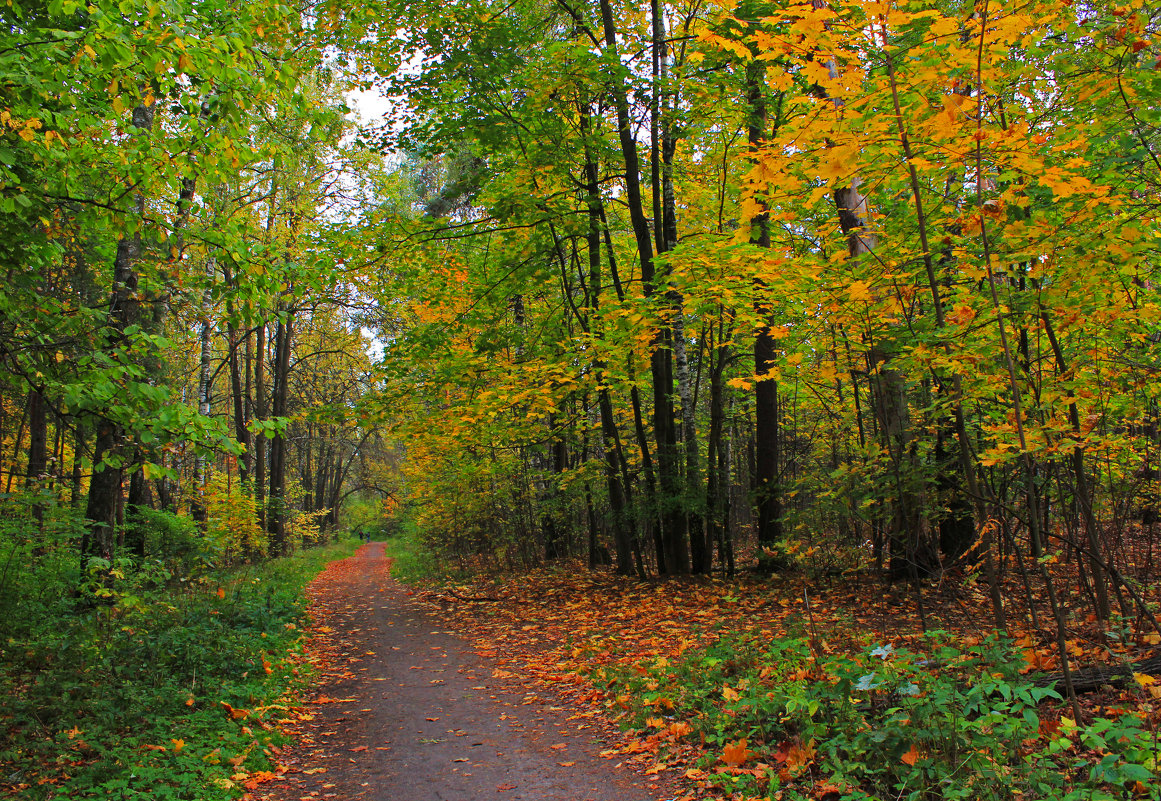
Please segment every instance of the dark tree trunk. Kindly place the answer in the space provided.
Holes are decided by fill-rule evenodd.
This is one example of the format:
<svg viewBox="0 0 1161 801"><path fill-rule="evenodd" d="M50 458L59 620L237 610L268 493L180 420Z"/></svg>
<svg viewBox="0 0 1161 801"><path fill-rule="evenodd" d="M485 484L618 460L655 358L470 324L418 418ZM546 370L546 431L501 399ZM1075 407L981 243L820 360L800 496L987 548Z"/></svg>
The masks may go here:
<svg viewBox="0 0 1161 801"><path fill-rule="evenodd" d="M272 554L287 555L289 548L286 531L287 500L285 496L286 440L285 431L280 431L270 441L269 490L269 506L267 524ZM290 354L293 332L293 312L288 310L278 321L275 336L275 354L271 413L274 418L282 418L286 416L289 393Z"/></svg>
<svg viewBox="0 0 1161 801"><path fill-rule="evenodd" d="M86 436L83 422L75 419L74 424L73 453L70 481L70 495L71 505L75 508L79 507L81 500L81 487L83 475L83 455L86 444Z"/></svg>
<svg viewBox="0 0 1161 801"><path fill-rule="evenodd" d="M766 298L769 289L760 281L756 288L755 310L760 321L754 344L755 386L755 447L754 464L755 504L759 567L769 570L777 568L781 561L772 550L783 540L782 513L782 496L780 482L781 439L777 375L775 371L780 341L771 333L773 312ZM763 89L765 68L762 62L750 61L746 68L748 112L747 132L750 149L758 149L766 137L767 105ZM768 213L764 209L751 220L750 242L761 248L771 247Z"/></svg>
<svg viewBox="0 0 1161 801"><path fill-rule="evenodd" d="M263 433L254 437L254 455L255 473L254 488L259 524L262 528L266 529L268 518L266 496L268 438ZM256 348L253 362L254 366L254 405L256 419L265 421L267 417L267 407L265 381L266 341L267 325L264 321L258 326L256 334Z"/></svg>
<svg viewBox="0 0 1161 801"><path fill-rule="evenodd" d="M82 555L112 559L114 549L116 517L122 491L123 469L106 465L106 458L121 461L126 457L121 451L125 437L120 425L109 420L102 420L99 424L93 455L93 476L90 482L86 513L90 526L82 540ZM126 330L140 319L140 308L136 264L143 252L144 246L139 232L130 237L122 237L117 245L113 268L113 282L106 327L102 336L104 349L112 351L124 342ZM146 135L152 129L154 109L143 105L134 108L131 123L139 135ZM145 199L140 193L135 199L136 215L140 218L144 215Z"/></svg>
<svg viewBox="0 0 1161 801"><path fill-rule="evenodd" d="M244 346L239 336L235 322L235 311L233 300L227 295L226 305L227 315L228 360L235 439L245 448L238 461L239 476L242 484L248 484L252 470L253 456L252 438L248 426L249 421L246 409L247 388L243 386L242 372L238 350ZM229 260L223 260L222 266L224 282L228 291L234 287L234 281ZM250 335L247 331L244 343L245 351L248 355Z"/></svg>
<svg viewBox="0 0 1161 801"><path fill-rule="evenodd" d="M32 387L28 395L28 416L29 438L28 459L25 483L26 489L36 489L47 468L47 453L48 431L46 405L41 388Z"/></svg>
<svg viewBox="0 0 1161 801"><path fill-rule="evenodd" d="M672 400L673 381L668 327L663 323L658 329L651 347L650 367L653 380L654 407L653 411L654 435L658 451L659 494L662 548L658 554L659 566L669 573L688 572L688 547L684 533L685 518L680 506L679 453L677 447ZM652 241L649 222L645 214L640 185L640 161L631 125L628 92L623 81L618 77L613 88L621 150L625 166L625 198L637 247L643 285L647 298L664 289L655 273ZM615 62L619 61L616 27L610 0L601 0L600 4L606 50Z"/></svg>

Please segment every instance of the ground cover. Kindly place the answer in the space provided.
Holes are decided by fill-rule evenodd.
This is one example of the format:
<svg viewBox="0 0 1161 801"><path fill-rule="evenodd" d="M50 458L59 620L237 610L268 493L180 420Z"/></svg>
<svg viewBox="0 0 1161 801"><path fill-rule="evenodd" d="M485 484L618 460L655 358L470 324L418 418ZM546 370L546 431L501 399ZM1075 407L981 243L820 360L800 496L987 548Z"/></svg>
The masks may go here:
<svg viewBox="0 0 1161 801"><path fill-rule="evenodd" d="M1080 694L1080 718L1043 673L1060 668L1045 609L1032 616L1013 611L1007 636L993 636L985 592L961 577L923 585L920 605L911 586L890 586L865 573L817 580L800 573L732 578L643 581L591 573L570 565L516 577L490 576L422 584L418 594L471 637L479 654L497 661L500 669L533 679L595 715L613 717L635 734L617 752L650 772L674 772L686 780L686 798L902 798L1043 799L1158 798L1158 697L1157 677L1140 671L1122 685ZM1123 621L1102 634L1090 616L1070 617L1067 644L1072 666L1130 664L1154 654L1161 639L1141 621ZM1018 571L1012 565L1006 597L1020 597Z"/></svg>
<svg viewBox="0 0 1161 801"><path fill-rule="evenodd" d="M327 562L352 552L354 541L305 551L295 556L226 570L200 570L179 578L157 566L155 571L112 568L109 576L79 592L74 557L64 548L59 563L49 555L35 562L42 574L17 576L19 587L5 595L0 665L0 794L26 799L101 798L211 801L234 798L271 775L276 766L269 757L284 739L277 726L287 713L288 693L308 681L309 669L300 658L305 624L303 587Z"/></svg>

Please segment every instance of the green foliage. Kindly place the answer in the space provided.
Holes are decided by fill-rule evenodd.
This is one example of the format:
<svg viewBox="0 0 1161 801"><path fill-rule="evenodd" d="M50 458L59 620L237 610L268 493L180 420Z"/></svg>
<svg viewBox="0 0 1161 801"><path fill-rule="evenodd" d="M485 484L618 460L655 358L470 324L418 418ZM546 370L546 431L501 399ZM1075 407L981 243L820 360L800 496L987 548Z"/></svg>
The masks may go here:
<svg viewBox="0 0 1161 801"><path fill-rule="evenodd" d="M146 560L161 564L176 577L187 577L207 568L213 563L212 541L202 537L195 522L188 517L161 510L137 508L130 513L128 521L129 533L134 537L139 537L145 544Z"/></svg>
<svg viewBox="0 0 1161 801"><path fill-rule="evenodd" d="M126 559L107 565L90 559L90 592L75 593L80 570L74 550L54 546L32 559L16 544L24 569L9 573L9 589L2 592L0 695L7 699L0 717L0 761L7 786L23 798L227 799L241 795L243 775L272 767L266 750L280 741L273 725L284 713L278 699L304 678L293 656L300 650L304 586L328 561L350 553L352 543L308 551L296 557L232 570L187 570L193 549L181 541L167 553L154 545L144 567ZM161 543L165 534L190 532L164 513L149 513L138 521L148 529L147 542ZM14 548L12 532L4 530L0 555Z"/></svg>
<svg viewBox="0 0 1161 801"><path fill-rule="evenodd" d="M662 659L621 680L640 705L629 714L636 725L653 725L673 719L687 721L712 749L711 775L720 786L747 794L765 795L783 788L793 792L793 780L820 779L841 790L843 799L1109 799L1126 797L1161 798L1156 781L1157 739L1132 712L1083 724L1041 718L1044 704L1061 698L1053 688L1038 687L1018 672L1022 661L1006 643L994 638L977 645L960 646L936 632L921 653L880 645L853 656L815 656L806 638L777 639L764 644L751 635L723 637L704 649L687 651L675 664ZM718 761L717 755L744 739L757 767L744 770Z"/></svg>
<svg viewBox="0 0 1161 801"><path fill-rule="evenodd" d="M385 553L388 558L393 560L391 570L392 575L402 582L411 583L448 577L451 573L448 563L438 557L426 546L418 525L412 517L405 517L395 535L386 540Z"/></svg>

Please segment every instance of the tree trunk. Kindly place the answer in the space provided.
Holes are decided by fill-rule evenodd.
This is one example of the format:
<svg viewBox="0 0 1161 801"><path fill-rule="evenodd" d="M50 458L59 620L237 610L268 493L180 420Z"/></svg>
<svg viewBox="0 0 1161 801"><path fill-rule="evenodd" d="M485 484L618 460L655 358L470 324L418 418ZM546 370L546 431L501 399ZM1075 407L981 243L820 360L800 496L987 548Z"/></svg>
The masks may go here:
<svg viewBox="0 0 1161 801"><path fill-rule="evenodd" d="M632 543L635 538L627 502L628 485L622 486L619 459L621 448L608 387L604 378L607 366L599 359L594 359L593 369L597 376L598 404L603 442L604 470L612 517L611 523L618 573L628 575L632 573ZM588 104L582 104L580 112L580 128L584 144L586 191L588 226L586 237L589 275L588 279L589 303L594 316L598 310L602 288L600 249L604 216L599 191L599 173L589 140L591 112ZM590 542L590 567L596 561L595 542Z"/></svg>
<svg viewBox="0 0 1161 801"><path fill-rule="evenodd" d="M211 287L216 273L215 260L211 257L206 259L205 276L207 283L202 296L200 343L199 376L197 386L198 414L207 418L211 410L211 341L212 325L211 321L212 301ZM195 460L195 487L190 507L192 518L204 528L206 521L206 509L204 495L208 479L205 454L199 450Z"/></svg>
<svg viewBox="0 0 1161 801"><path fill-rule="evenodd" d="M125 434L120 425L106 419L99 422L93 455L93 475L90 483L86 514L90 524L81 542L82 555L111 559L114 551L116 516L122 490L122 462L127 455L121 452ZM112 351L123 343L126 329L138 322L140 315L136 264L145 249L139 229L131 237L123 237L118 241L113 268L113 282L106 328L102 336L104 349ZM140 105L133 109L132 124L139 136L145 136L153 128L154 108ZM135 214L139 221L144 217L145 197L140 193L135 196Z"/></svg>
<svg viewBox="0 0 1161 801"><path fill-rule="evenodd" d="M247 388L243 386L242 373L239 357L239 348L242 346L234 319L235 310L232 300L228 295L226 301L228 346L229 350L228 360L235 438L245 449L238 460L239 476L244 486L249 483L253 461L253 447L251 435L247 426L249 421L246 411ZM228 291L234 286L232 271L227 259L222 263L223 279ZM247 331L244 344L247 361L249 351L250 335Z"/></svg>
<svg viewBox="0 0 1161 801"><path fill-rule="evenodd" d="M781 438L777 374L776 369L779 341L772 333L773 313L765 297L769 290L763 282L756 284L755 311L760 321L754 344L755 386L755 503L759 567L768 570L776 569L782 561L774 550L783 539L782 516L782 494L780 484ZM748 113L747 130L749 147L756 151L766 137L767 107L763 87L765 68L762 62L750 61L746 67ZM768 213L764 209L751 220L750 242L761 248L770 248Z"/></svg>
<svg viewBox="0 0 1161 801"><path fill-rule="evenodd" d="M287 555L289 551L286 529L287 500L285 496L286 438L285 430L280 430L270 441L269 489L269 506L267 523L272 553L279 555ZM289 388L290 355L293 333L293 311L287 310L278 320L275 336L275 352L271 414L275 418L286 418Z"/></svg>
<svg viewBox="0 0 1161 801"><path fill-rule="evenodd" d="M666 324L661 323L655 335L651 347L650 365L653 382L654 407L653 412L654 436L658 451L659 496L662 550L658 555L665 572L688 572L688 549L684 534L684 516L680 509L677 442L672 403L673 378L669 349L669 332ZM645 215L640 185L640 164L637 146L631 127L628 92L620 76L613 80L612 92L617 115L619 140L625 167L625 198L636 243L645 295L649 299L662 288L655 273L649 222ZM616 29L610 0L601 0L600 4L606 50L614 64L620 61Z"/></svg>
<svg viewBox="0 0 1161 801"><path fill-rule="evenodd" d="M267 410L265 380L266 342L267 324L263 321L256 329L256 346L254 358L254 406L256 420L265 421L267 417ZM267 462L267 453L269 441L263 432L254 437L255 453L254 489L259 525L265 530L268 519L266 498Z"/></svg>
<svg viewBox="0 0 1161 801"><path fill-rule="evenodd" d="M32 387L28 394L28 415L29 441L27 470L24 485L27 490L36 490L47 469L47 450L48 432L46 406L42 388Z"/></svg>

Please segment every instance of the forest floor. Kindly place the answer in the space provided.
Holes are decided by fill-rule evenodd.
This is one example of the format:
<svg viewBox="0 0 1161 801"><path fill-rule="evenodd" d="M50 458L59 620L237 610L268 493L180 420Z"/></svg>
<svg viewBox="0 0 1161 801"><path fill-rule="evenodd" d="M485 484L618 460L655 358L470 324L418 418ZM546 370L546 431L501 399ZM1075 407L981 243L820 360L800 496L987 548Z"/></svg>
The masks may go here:
<svg viewBox="0 0 1161 801"><path fill-rule="evenodd" d="M833 654L924 650L924 630L948 630L947 641L965 649L984 643L992 628L986 592L963 578L925 584L920 600L909 586L891 586L868 574L816 580L800 574L639 581L566 565L517 576L479 576L467 583L428 582L404 587L393 580L380 542L326 569L311 587L314 632L308 646L322 679L292 726L298 745L276 755L281 769L252 796L263 801L329 798L536 799L581 801L721 798L735 793L748 776L779 776L813 799L838 797L815 761L814 741L771 741L761 754L750 751L739 733L751 680L711 653L733 660L739 644L809 641L805 675ZM1142 621L1112 636L1103 636L1076 591L1063 599L1070 605L1068 651L1074 665L1122 665L1156 653L1161 638ZM1020 674L1059 669L1050 616L1041 608L1035 620L1015 602L1009 608L1009 632L1024 661ZM673 703L674 681L692 682L686 663L691 663L724 715L714 728L692 729ZM1081 699L1084 719L1140 708L1156 721L1157 685L1087 692ZM1031 735L1049 743L1072 724L1064 701L1043 701ZM1005 598L1021 597L1017 570L1006 577ZM912 766L918 753L914 748L894 757ZM757 682L775 668L758 666Z"/></svg>
<svg viewBox="0 0 1161 801"><path fill-rule="evenodd" d="M644 801L672 797L664 777L633 770L619 754L625 735L590 710L573 708L545 688L532 686L532 675L508 672L452 632L455 623L417 600L390 577L382 543L371 543L347 559L331 563L308 589L314 626L307 648L319 678L289 727L296 743L276 754L280 769L254 790L250 797L267 801L334 798L385 801L412 799L530 801Z"/></svg>

